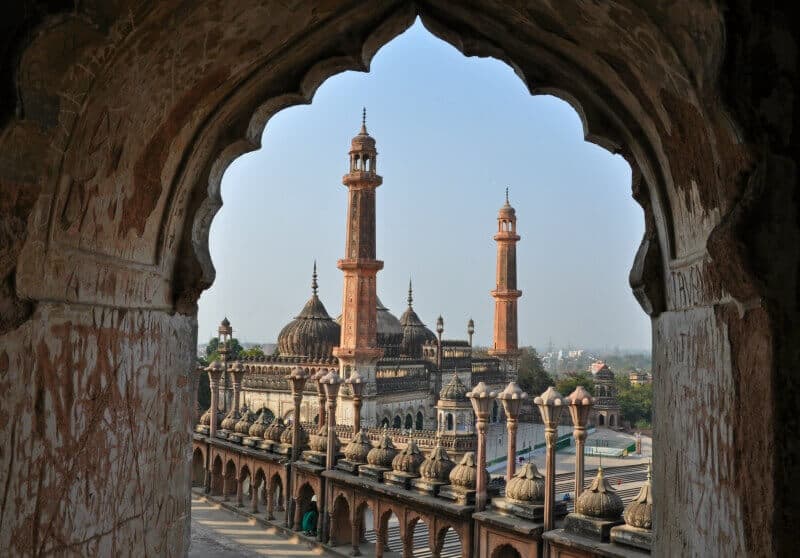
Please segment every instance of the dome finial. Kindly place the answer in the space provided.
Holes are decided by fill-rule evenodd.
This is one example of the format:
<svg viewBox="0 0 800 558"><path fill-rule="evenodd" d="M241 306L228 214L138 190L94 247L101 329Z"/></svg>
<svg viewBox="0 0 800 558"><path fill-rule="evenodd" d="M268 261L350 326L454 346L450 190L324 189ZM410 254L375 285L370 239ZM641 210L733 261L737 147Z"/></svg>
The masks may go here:
<svg viewBox="0 0 800 558"><path fill-rule="evenodd" d="M407 300L409 309L410 308L412 308L413 300L413 299L412 281L410 277L409 281L408 296Z"/></svg>
<svg viewBox="0 0 800 558"><path fill-rule="evenodd" d="M510 188L506 187L505 192L505 201L506 205L509 205L509 189Z"/></svg>
<svg viewBox="0 0 800 558"><path fill-rule="evenodd" d="M312 294L317 297L318 291L317 272L317 268L316 261L315 259L313 264L312 283Z"/></svg>
<svg viewBox="0 0 800 558"><path fill-rule="evenodd" d="M362 124L360 132L363 134L367 134L366 123L366 108L362 106Z"/></svg>

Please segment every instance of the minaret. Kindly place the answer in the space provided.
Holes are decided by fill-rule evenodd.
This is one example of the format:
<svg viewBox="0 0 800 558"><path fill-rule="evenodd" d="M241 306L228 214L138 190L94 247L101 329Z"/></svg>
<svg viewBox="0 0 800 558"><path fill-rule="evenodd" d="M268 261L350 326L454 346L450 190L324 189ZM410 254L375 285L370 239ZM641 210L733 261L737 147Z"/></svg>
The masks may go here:
<svg viewBox="0 0 800 558"><path fill-rule="evenodd" d="M383 262L376 259L376 188L382 184L382 178L376 172L376 151L375 140L367 133L364 108L360 132L351 141L349 173L343 176L343 183L348 189L348 206L345 257L337 262L337 267L344 272L343 304L340 345L334 349L334 355L340 360L340 369L343 379L348 378L352 370L357 370L365 380L363 419L364 426L373 426L375 414L370 401L370 395L375 395L375 369L377 361L384 353L377 343L377 310L376 273L383 268Z"/></svg>
<svg viewBox="0 0 800 558"><path fill-rule="evenodd" d="M515 358L518 354L517 323L517 299L523 294L517 287L516 243L521 239L516 232L516 217L514 208L509 204L508 195L508 189L506 189L506 202L500 209L498 215L498 230L494 237L497 244L496 288L490 293L495 300L494 329L493 346L488 354L509 360Z"/></svg>

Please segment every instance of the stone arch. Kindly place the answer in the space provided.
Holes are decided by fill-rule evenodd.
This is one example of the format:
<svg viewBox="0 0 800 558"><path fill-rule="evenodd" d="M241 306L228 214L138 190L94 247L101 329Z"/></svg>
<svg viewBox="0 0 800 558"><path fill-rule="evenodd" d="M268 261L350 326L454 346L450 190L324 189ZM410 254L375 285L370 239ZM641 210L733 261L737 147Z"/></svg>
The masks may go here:
<svg viewBox="0 0 800 558"><path fill-rule="evenodd" d="M393 506L387 506L382 511L379 519L376 546L383 546L393 552L402 553L403 551L405 532L405 524L401 521L402 511L398 512Z"/></svg>
<svg viewBox="0 0 800 558"><path fill-rule="evenodd" d="M398 414L397 416L396 414L392 422L392 428L397 429L398 429L402 428L402 424L403 424L401 416Z"/></svg>
<svg viewBox="0 0 800 558"><path fill-rule="evenodd" d="M214 457L211 472L211 491L212 495L222 495L224 490L223 467L222 459L219 454Z"/></svg>
<svg viewBox="0 0 800 558"><path fill-rule="evenodd" d="M301 527L302 518L307 511L314 507L319 511L321 509L319 497L310 483L305 482L298 487L295 508L294 530L299 531ZM320 525L320 521L318 518L317 529Z"/></svg>
<svg viewBox="0 0 800 558"><path fill-rule="evenodd" d="M418 430L423 430L424 428L424 415L422 411L421 410L417 412L415 419L415 429Z"/></svg>
<svg viewBox="0 0 800 558"><path fill-rule="evenodd" d="M14 161L43 152L42 146L60 146L41 158L41 176L31 169L13 173L30 192L13 219L10 265L4 267L4 300L12 310L1 326L24 369L39 358L30 351L40 333L60 326L53 305L79 303L93 308L64 330L131 332L135 321L171 333L152 343L167 354L175 339L191 339L193 326L186 321L200 292L213 280L213 269L202 248L218 196L213 183L236 154L255 148L265 120L282 106L308 101L324 78L343 69L367 69L372 54L420 14L426 27L467 54L491 55L509 62L533 93L554 92L577 108L589 139L634 161L634 194L644 206L647 230L630 276L635 295L653 317L659 385L667 393L686 383L698 383L693 397L656 399L656 436L676 443L656 445L654 491L667 510L688 510L669 520L656 516L658 549L682 544L700 554L725 539L724 555L744 554L746 549L790 548L792 518L747 512L765 503L750 494L766 495L771 509L795 510L789 471L780 466L798 447L789 437L796 420L791 389L777 395L771 386L793 385L798 355L786 340L796 339L796 325L786 325L792 308L776 309L793 288L784 273L751 256L766 250L750 232L768 222L762 210L795 183L783 166L793 168L783 137L795 135L774 133L775 114L762 108L777 79L766 74L757 95L733 86L762 60L742 45L768 44L781 13L773 13L765 25L742 25L749 9L731 6L724 17L718 4L683 4L692 15L688 24L658 7L598 11L596 3L566 8L537 2L520 9L478 4L471 10L444 10L435 3L394 3L326 11L308 23L301 8L285 17L279 60L268 46L257 52L243 46L262 37L264 12L244 1L224 6L229 16L204 5L168 22L144 5L130 14L131 26L118 24L128 18L109 9L101 25L80 8L48 21L19 52L20 65L36 66L63 34L87 39L86 49L65 43L63 57L41 65L63 77L59 90L81 92L69 103L51 92L40 76L19 72L14 98L20 101L18 116L4 115L4 145L19 146ZM144 72L138 95L124 67L164 67L157 55L166 25L186 25L167 34L195 45L204 43L191 27L223 36L233 27L238 34L201 57L190 49L170 53L180 74L172 79L172 103L163 101L160 72ZM162 461L154 458L147 487L154 510L167 501L179 501L185 486ZM711 390L724 395L719 410L733 422L726 431L742 433L735 441L691 413ZM678 331L682 327L710 340L705 360L711 373L690 370ZM95 226L96 237L82 228L83 204L97 186L96 200L110 200L108 226ZM672 479L701 443L708 460L691 462L685 489L673 492L660 487L658 479ZM704 513L707 499L697 486L711 486L724 514ZM161 382L180 365L160 361L145 364ZM761 415L771 436L748 434L745 421ZM71 518L62 517L51 537L56 541L75 531ZM713 463L729 463L733 486L721 486ZM179 402L174 416L163 417L177 431L186 411ZM226 47L242 58L239 73L225 60ZM115 120L108 107L127 106L127 119ZM107 510L87 510L89 520L109 520ZM185 437L171 441L183 456L190 441ZM232 14L246 14L251 24L231 25ZM148 103L164 120L144 119ZM121 525L104 539L128 533L131 526ZM102 314L110 320L99 327L90 322ZM127 63L138 49L143 64ZM16 472L8 487L23 487ZM75 249L69 259L60 248L66 244ZM105 274L110 279L102 286L92 280ZM121 33L89 32L109 26ZM19 524L32 519L30 513L20 513ZM67 258L72 272L60 273ZM12 331L28 319L31 326ZM120 295L123 283L134 287ZM738 393L754 394L739 402Z"/></svg>
<svg viewBox="0 0 800 558"><path fill-rule="evenodd" d="M354 510L354 520L358 534L359 544L368 543L375 543L377 538L377 531L379 519L374 502L367 498L357 498Z"/></svg>
<svg viewBox="0 0 800 558"><path fill-rule="evenodd" d="M414 420L413 416L411 412L407 412L404 419L403 426L406 430L410 430L414 428Z"/></svg>
<svg viewBox="0 0 800 558"><path fill-rule="evenodd" d="M380 425L383 428L387 428L391 426L391 424L390 417L386 416L382 418Z"/></svg>
<svg viewBox="0 0 800 558"><path fill-rule="evenodd" d="M202 486L205 484L206 468L205 456L202 448L196 447L193 452L192 463L192 484L195 486Z"/></svg>
<svg viewBox="0 0 800 558"><path fill-rule="evenodd" d="M237 467L233 459L227 459L223 473L223 488L222 495L225 500L227 497L236 494L238 483Z"/></svg>
<svg viewBox="0 0 800 558"><path fill-rule="evenodd" d="M599 413L598 416L598 425L600 426L604 426L605 422L605 418L603 413Z"/></svg>
<svg viewBox="0 0 800 558"><path fill-rule="evenodd" d="M413 556L427 555L431 552L428 547L430 538L429 534L433 527L432 518L414 511L408 514L406 518L405 531L403 538L404 553Z"/></svg>
<svg viewBox="0 0 800 558"><path fill-rule="evenodd" d="M264 503L267 509L267 519L272 520L279 516L282 517L286 510L287 502L287 495L285 492L285 483L282 475L276 472L269 477L269 482L264 488Z"/></svg>
<svg viewBox="0 0 800 558"><path fill-rule="evenodd" d="M522 558L523 554L517 549L513 543L505 543L493 549L491 554L491 558Z"/></svg>
<svg viewBox="0 0 800 558"><path fill-rule="evenodd" d="M434 536L431 537L431 548L436 549L439 554L445 553L452 556L462 556L464 548L464 541L462 541L461 534L451 524L444 524L439 527ZM465 544L469 545L469 541Z"/></svg>
<svg viewBox="0 0 800 558"><path fill-rule="evenodd" d="M351 506L346 496L340 492L334 499L330 514L330 521L329 544L333 546L348 544L352 544L352 527Z"/></svg>

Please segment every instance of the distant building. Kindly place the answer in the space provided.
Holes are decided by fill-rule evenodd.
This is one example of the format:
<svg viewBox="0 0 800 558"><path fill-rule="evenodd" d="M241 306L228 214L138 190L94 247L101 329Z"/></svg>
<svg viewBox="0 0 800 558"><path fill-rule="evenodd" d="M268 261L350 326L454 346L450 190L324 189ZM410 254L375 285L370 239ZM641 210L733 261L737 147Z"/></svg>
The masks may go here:
<svg viewBox="0 0 800 558"><path fill-rule="evenodd" d="M608 366L602 361L597 361L591 365L590 369L592 372L595 386L594 391L594 396L595 404L592 412L594 417L594 423L598 426L606 426L610 428L617 429L621 428L620 419L620 407L617 398L617 393L614 374Z"/></svg>
<svg viewBox="0 0 800 558"><path fill-rule="evenodd" d="M652 383L652 375L647 372L634 370L629 373L629 379L632 385L646 385Z"/></svg>

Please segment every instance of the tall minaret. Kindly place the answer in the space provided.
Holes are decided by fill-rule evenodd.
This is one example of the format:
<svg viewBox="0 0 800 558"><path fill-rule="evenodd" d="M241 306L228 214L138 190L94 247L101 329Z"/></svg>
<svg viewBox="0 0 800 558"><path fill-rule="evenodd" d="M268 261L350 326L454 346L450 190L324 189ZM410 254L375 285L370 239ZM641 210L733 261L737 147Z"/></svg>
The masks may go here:
<svg viewBox="0 0 800 558"><path fill-rule="evenodd" d="M520 240L520 236L516 233L516 217L514 208L509 204L508 195L508 189L506 189L506 202L500 209L498 215L498 230L494 237L497 244L496 288L491 294L495 300L494 333L493 346L489 352L492 355L505 359L513 359L518 355L517 322L517 299L523 294L517 287L516 243Z"/></svg>
<svg viewBox="0 0 800 558"><path fill-rule="evenodd" d="M345 257L337 262L337 267L344 272L343 305L340 345L334 349L334 355L340 360L340 373L345 380L352 370L357 370L365 380L364 401L362 409L363 425L373 426L375 413L368 396L375 394L375 369L377 361L384 353L377 343L377 305L376 282L377 272L383 268L383 262L376 259L376 188L382 184L382 178L376 172L376 161L377 153L374 140L367 132L365 121L366 113L364 108L360 132L351 141L349 173L343 176L343 184L349 189Z"/></svg>

